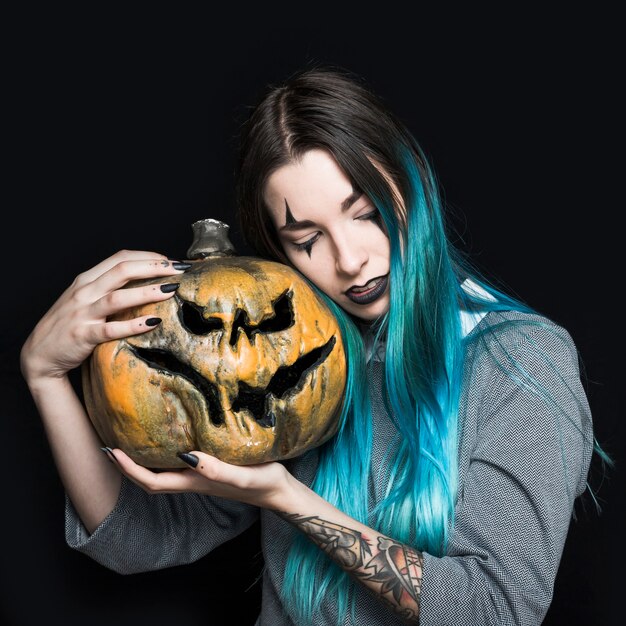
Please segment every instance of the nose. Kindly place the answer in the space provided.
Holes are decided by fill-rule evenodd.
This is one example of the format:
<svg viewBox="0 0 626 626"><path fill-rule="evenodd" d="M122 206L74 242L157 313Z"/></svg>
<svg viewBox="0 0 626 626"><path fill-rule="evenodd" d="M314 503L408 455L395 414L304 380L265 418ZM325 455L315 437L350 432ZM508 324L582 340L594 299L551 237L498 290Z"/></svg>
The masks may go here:
<svg viewBox="0 0 626 626"><path fill-rule="evenodd" d="M336 251L336 257L335 261L336 267L336 271L340 274L351 276L356 276L360 273L363 266L367 263L369 256L364 241L343 240L341 241L335 241Z"/></svg>

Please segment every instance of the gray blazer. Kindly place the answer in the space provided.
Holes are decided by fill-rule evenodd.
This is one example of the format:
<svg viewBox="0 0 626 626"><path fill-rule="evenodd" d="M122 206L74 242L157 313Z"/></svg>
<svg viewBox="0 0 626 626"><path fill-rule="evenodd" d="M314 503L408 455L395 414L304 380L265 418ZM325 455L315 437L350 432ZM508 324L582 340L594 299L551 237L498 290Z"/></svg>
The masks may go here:
<svg viewBox="0 0 626 626"><path fill-rule="evenodd" d="M460 408L458 498L446 556L438 557L424 553L420 622L422 626L463 625L540 625L551 602L553 587L576 497L584 492L592 453L592 418L579 372L577 351L569 332L544 317L514 312L489 313L466 334L466 356ZM269 511L236 502L191 493L149 495L125 477L116 507L89 537L67 495L65 534L68 545L116 572L126 575L193 562L246 529L260 517L265 568L262 583L262 607L257 626L297 626L284 614L277 591L282 584L286 553L297 530ZM386 482L383 455L399 443L399 436L384 408L381 396L381 378L385 365L375 358L370 383L373 406L374 445L369 498L373 505L384 496ZM562 416L538 396L515 384L490 355L490 350L501 356L502 345L566 407L570 420ZM357 588L357 624L370 626L402 624L384 605L363 588ZM477 330L504 320L540 320L557 332L527 325L500 330L497 341L477 339ZM294 476L309 486L316 472L317 450L285 463ZM317 626L335 625L337 608L327 601L314 621ZM540 348L556 367L556 374L536 349Z"/></svg>

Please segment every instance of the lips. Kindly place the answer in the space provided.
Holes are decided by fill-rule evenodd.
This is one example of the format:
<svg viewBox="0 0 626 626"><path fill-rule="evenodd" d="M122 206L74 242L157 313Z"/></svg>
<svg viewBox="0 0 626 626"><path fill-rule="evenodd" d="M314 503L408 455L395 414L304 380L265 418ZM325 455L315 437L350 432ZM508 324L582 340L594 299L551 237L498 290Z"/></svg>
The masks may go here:
<svg viewBox="0 0 626 626"><path fill-rule="evenodd" d="M386 275L377 277L369 281L362 286L354 287L345 292L347 297L352 301L357 304L365 305L375 301L385 293L387 287L389 275L387 273Z"/></svg>

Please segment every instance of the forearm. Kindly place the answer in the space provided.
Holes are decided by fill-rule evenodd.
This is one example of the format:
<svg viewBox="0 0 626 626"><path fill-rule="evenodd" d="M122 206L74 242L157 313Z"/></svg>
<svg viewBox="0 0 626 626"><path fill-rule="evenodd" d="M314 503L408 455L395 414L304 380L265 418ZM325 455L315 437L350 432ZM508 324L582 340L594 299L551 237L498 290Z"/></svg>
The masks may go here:
<svg viewBox="0 0 626 626"><path fill-rule="evenodd" d="M62 482L87 531L91 534L114 507L119 495L121 483L121 474L100 450L102 444L68 378L64 377L39 380L27 380L33 398L41 417L54 460Z"/></svg>
<svg viewBox="0 0 626 626"><path fill-rule="evenodd" d="M386 536L348 516L330 504L309 488L293 479L289 496L280 506L273 509L275 513L296 527L324 551L340 566L408 624L418 624L423 555L411 547Z"/></svg>

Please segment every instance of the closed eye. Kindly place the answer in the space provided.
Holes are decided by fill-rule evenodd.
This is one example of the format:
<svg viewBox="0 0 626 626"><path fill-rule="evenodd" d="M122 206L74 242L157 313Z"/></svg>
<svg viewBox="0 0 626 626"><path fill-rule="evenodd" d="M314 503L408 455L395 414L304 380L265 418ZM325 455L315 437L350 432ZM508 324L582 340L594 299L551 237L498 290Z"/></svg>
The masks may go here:
<svg viewBox="0 0 626 626"><path fill-rule="evenodd" d="M381 231L386 234L385 228L383 224L383 219L381 214L378 209L374 209L374 210L364 215L360 216L355 219L366 221L364 220L371 221L378 226Z"/></svg>
<svg viewBox="0 0 626 626"><path fill-rule="evenodd" d="M375 220L379 219L380 215L379 211L375 208L374 210L368 213L358 217L355 219L362 220Z"/></svg>
<svg viewBox="0 0 626 626"><path fill-rule="evenodd" d="M302 243L293 243L294 247L299 251L306 251L310 259L311 256L311 252L313 244L319 239L320 233L316 233L313 237Z"/></svg>
<svg viewBox="0 0 626 626"><path fill-rule="evenodd" d="M292 245L299 251L305 251L310 259L313 245L320 238L320 233L316 233L314 236L302 243L293 243ZM366 221L372 221L382 228L382 221L380 213L377 208L354 219L359 220Z"/></svg>

